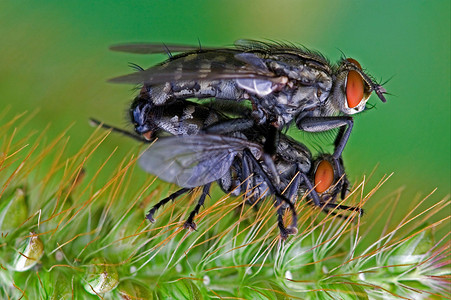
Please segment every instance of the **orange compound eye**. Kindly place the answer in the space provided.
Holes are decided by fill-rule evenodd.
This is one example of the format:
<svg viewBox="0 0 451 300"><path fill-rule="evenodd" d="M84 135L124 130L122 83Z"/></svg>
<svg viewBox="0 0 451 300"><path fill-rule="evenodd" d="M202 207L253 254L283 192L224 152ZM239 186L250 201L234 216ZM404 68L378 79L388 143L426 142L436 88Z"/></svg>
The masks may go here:
<svg viewBox="0 0 451 300"><path fill-rule="evenodd" d="M315 188L316 192L321 193L322 193L328 189L332 184L334 180L334 173L333 166L327 160L323 160L318 166L316 170L315 177L315 182L314 182L316 186Z"/></svg>
<svg viewBox="0 0 451 300"><path fill-rule="evenodd" d="M359 62L356 60L352 58L347 58L346 60L351 63L355 65L361 70L361 66Z"/></svg>
<svg viewBox="0 0 451 300"><path fill-rule="evenodd" d="M361 76L357 71L351 70L348 73L346 85L346 91L347 103L349 108L353 108L359 105L362 100L364 96L364 82Z"/></svg>

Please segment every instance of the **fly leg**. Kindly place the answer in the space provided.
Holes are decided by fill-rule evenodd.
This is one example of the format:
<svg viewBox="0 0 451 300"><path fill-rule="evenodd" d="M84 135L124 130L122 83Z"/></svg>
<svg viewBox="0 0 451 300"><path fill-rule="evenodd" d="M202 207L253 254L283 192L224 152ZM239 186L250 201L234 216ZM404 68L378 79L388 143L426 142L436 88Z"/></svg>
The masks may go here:
<svg viewBox="0 0 451 300"><path fill-rule="evenodd" d="M342 132L344 133L337 135L341 138L335 140L335 149L333 157L336 160L340 158L352 131L353 123L353 118L348 116L339 116L335 117L308 117L302 118L297 121L297 127L302 130L309 132L321 132L333 129L340 127L346 126L346 129Z"/></svg>
<svg viewBox="0 0 451 300"><path fill-rule="evenodd" d="M242 176L241 181L244 184L245 188L245 193L247 200L250 205L252 205L259 199L255 199L255 194L252 194L252 190L254 189L252 175L253 171L250 164L249 159L245 156L243 156L241 160L242 169L241 176Z"/></svg>
<svg viewBox="0 0 451 300"><path fill-rule="evenodd" d="M264 150L266 154L272 155L276 154L277 150L277 146L279 142L279 136L280 132L279 129L274 126L270 125L272 126L269 126L269 130L268 134L265 135L266 140L264 144Z"/></svg>
<svg viewBox="0 0 451 300"><path fill-rule="evenodd" d="M348 191L349 184L349 180L348 180L344 170L344 166L342 157L337 158L339 159L333 159L334 163L334 167L335 173L339 175L338 176L342 182L341 183L341 188L336 192L332 198L334 199L338 193L340 193L340 197L343 201L344 198L345 200L346 194ZM337 136L335 140L335 146L341 139L341 137L344 131L344 127L341 127Z"/></svg>
<svg viewBox="0 0 451 300"><path fill-rule="evenodd" d="M346 217L335 213L328 210L329 207L342 210L354 211L358 211L360 216L362 216L364 212L362 208L350 206L340 205L332 203L328 203L323 207L325 211L337 216L345 218ZM340 179L344 181L343 182L340 193L341 200L345 199L347 191L349 186L349 182L346 176L342 176L344 177ZM339 131L335 140L334 143L336 149L338 148L347 130L345 127L340 127ZM343 167L343 161L341 156L337 159L335 159L335 168L338 174L345 174ZM348 136L349 138L349 133Z"/></svg>
<svg viewBox="0 0 451 300"><path fill-rule="evenodd" d="M209 191L210 189L211 183L207 183L209 184L204 185L201 196L200 197L194 209L191 211L189 216L187 220L184 224L184 228L187 229L192 230L196 230L196 225L194 221L193 221L195 216L196 216L202 206L203 206L206 196L209 195Z"/></svg>
<svg viewBox="0 0 451 300"><path fill-rule="evenodd" d="M281 193L277 187L273 183L273 182L257 160L249 150L245 148L244 152L244 156L249 157L256 169L256 173L261 176L262 176L266 183L267 183L270 190L276 197L276 205L280 207L277 209L278 219L278 224L281 238L284 240L289 236L287 235L293 235L297 233L297 216L295 208L293 203L283 195ZM282 202L286 203L290 209L292 213L292 223L287 229L283 223L283 214L284 210L281 206Z"/></svg>
<svg viewBox="0 0 451 300"><path fill-rule="evenodd" d="M310 195L309 195L312 199L314 205L320 207L321 207L321 201L319 196L313 186L313 185L308 177L303 173L299 173L303 181L306 185L308 190L310 191Z"/></svg>
<svg viewBox="0 0 451 300"><path fill-rule="evenodd" d="M346 195L348 191L349 183L348 179L346 177L342 179L344 180L343 185L341 189L341 198L342 200L345 199Z"/></svg>
<svg viewBox="0 0 451 300"><path fill-rule="evenodd" d="M299 174L301 173L299 170L299 173L295 175L290 186L289 187L286 193L286 197L291 201L289 202L295 203L295 198L299 189L301 182L302 184L303 179L301 175Z"/></svg>
<svg viewBox="0 0 451 300"><path fill-rule="evenodd" d="M340 180L342 180L341 188L339 192L340 192L340 196L342 200L345 199L348 188L350 183L345 174L343 161L342 157L337 158L339 159L334 159L335 166L334 167L336 171L337 174L341 177ZM335 140L335 145L337 145L341 139L342 134L343 135L344 131L344 127L340 127L339 133L338 134Z"/></svg>
<svg viewBox="0 0 451 300"><path fill-rule="evenodd" d="M192 188L183 188L175 192L166 198L160 201L150 209L146 216L146 217L150 222L154 223L155 221L155 219L153 217L153 216L157 210L168 202L172 200L172 201L179 196L192 190Z"/></svg>
<svg viewBox="0 0 451 300"><path fill-rule="evenodd" d="M358 207L342 205L337 204L333 203L326 203L322 208L323 211L332 215L336 216L340 218L346 218L349 216L345 216L331 210L337 209L341 210L352 211L358 212L360 216L363 216L364 212L364 211L362 208Z"/></svg>
<svg viewBox="0 0 451 300"><path fill-rule="evenodd" d="M273 160L272 157L276 154L277 150L277 146L279 143L279 138L280 132L276 127L272 126L270 126L270 128L269 132L265 136L266 139L264 145L263 144L264 152L263 159L270 172L274 179L276 184L280 184L280 179Z"/></svg>

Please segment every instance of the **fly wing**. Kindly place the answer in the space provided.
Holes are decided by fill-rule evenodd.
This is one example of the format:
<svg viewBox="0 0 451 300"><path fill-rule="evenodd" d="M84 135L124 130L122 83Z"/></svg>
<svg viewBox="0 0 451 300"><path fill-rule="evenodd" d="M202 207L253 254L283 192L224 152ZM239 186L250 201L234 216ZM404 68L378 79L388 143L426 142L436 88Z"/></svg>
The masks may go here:
<svg viewBox="0 0 451 300"><path fill-rule="evenodd" d="M139 161L140 166L147 172L155 175L167 182L175 183L180 186L188 188L201 186L215 181L224 176L229 169L236 155L245 149L249 149L257 159L261 156L262 152L261 146L255 144L243 139L214 135L194 135L181 137L177 136L172 137L162 138L155 142L149 149L144 152Z"/></svg>
<svg viewBox="0 0 451 300"><path fill-rule="evenodd" d="M110 50L114 51L130 53L141 54L146 54L169 53L175 53L180 52L195 51L203 49L204 50L211 50L215 48L207 48L199 46L180 45L176 44L142 43L126 43L124 44L118 44L110 46Z"/></svg>
<svg viewBox="0 0 451 300"><path fill-rule="evenodd" d="M243 52L231 49L217 49L213 50L201 50L184 53L174 56L163 63L141 71L108 80L115 83L127 83L152 85L168 83L179 81L206 80L243 79L259 79L271 81L276 75L266 68L263 59L255 55L243 55Z"/></svg>

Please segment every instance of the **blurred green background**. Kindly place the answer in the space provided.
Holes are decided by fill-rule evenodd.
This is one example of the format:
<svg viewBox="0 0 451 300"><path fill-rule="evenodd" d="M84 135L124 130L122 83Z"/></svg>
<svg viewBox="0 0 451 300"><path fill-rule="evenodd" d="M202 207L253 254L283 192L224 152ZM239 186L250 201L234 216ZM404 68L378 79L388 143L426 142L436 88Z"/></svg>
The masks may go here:
<svg viewBox="0 0 451 300"><path fill-rule="evenodd" d="M132 86L108 84L106 79L131 72L126 63L133 62L147 67L165 58L164 56L143 56L110 52L107 46L122 42L155 42L197 44L199 39L204 45L223 46L241 38L266 39L295 42L320 51L333 61L339 60L342 52L357 59L373 76L382 81L392 78L385 86L390 93L384 105L374 95L370 101L377 108L356 116L354 130L344 154L345 162L351 180L357 181L377 167L370 186L374 185L384 174L395 173L374 200L405 186L402 199L407 205L417 196L424 197L437 186L439 191L428 201L437 202L450 192L450 1L186 1L4 1L0 1L0 109L10 108L9 116L25 111L38 112L27 128L41 131L50 121L52 126L47 136L53 137L75 122L69 133L71 138L68 150L76 152L93 130L86 121L90 116L129 129L125 113L135 93ZM131 147L133 140L113 135L105 145L105 157L118 145L120 151L114 156L118 161ZM96 159L103 160L102 153L97 153ZM393 201L390 197L383 201Z"/></svg>

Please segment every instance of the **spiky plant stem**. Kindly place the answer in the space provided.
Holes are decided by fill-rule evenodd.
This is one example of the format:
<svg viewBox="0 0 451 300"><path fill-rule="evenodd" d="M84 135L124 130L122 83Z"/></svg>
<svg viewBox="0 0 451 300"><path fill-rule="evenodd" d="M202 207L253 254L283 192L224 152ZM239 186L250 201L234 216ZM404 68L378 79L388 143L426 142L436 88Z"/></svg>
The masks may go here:
<svg viewBox="0 0 451 300"><path fill-rule="evenodd" d="M158 222L149 225L144 215L150 206L176 188L134 169L137 150L122 159L101 152L104 161L96 164L92 159L109 134L97 132L72 157L65 152L68 139L66 131L49 143L45 143L45 133L20 135L14 127L16 121L3 121L0 130L2 138L0 154L0 298L51 299L116 299L120 296L124 299L207 299L211 298L244 299L430 299L450 296L449 237L450 217L437 218L438 212L449 208L449 198L438 201L434 206L425 208L420 203L405 214L401 222L392 223L389 211L395 200L378 201L377 211L370 211L362 218L353 213L346 219L338 219L330 214L326 215L299 199L296 206L299 217L299 233L283 242L279 239L275 218L275 209L269 200L263 201L258 208L243 205L246 199L214 194L196 218L198 231L192 232L183 229L183 224L200 192L193 193L163 207L156 216ZM377 197L377 190L388 178L383 178L373 189L364 194L364 180L345 201L362 205ZM382 215L387 216L385 225L378 236L374 224L385 224ZM107 166L116 166L113 172L107 170ZM441 229L442 235L433 234Z"/></svg>

